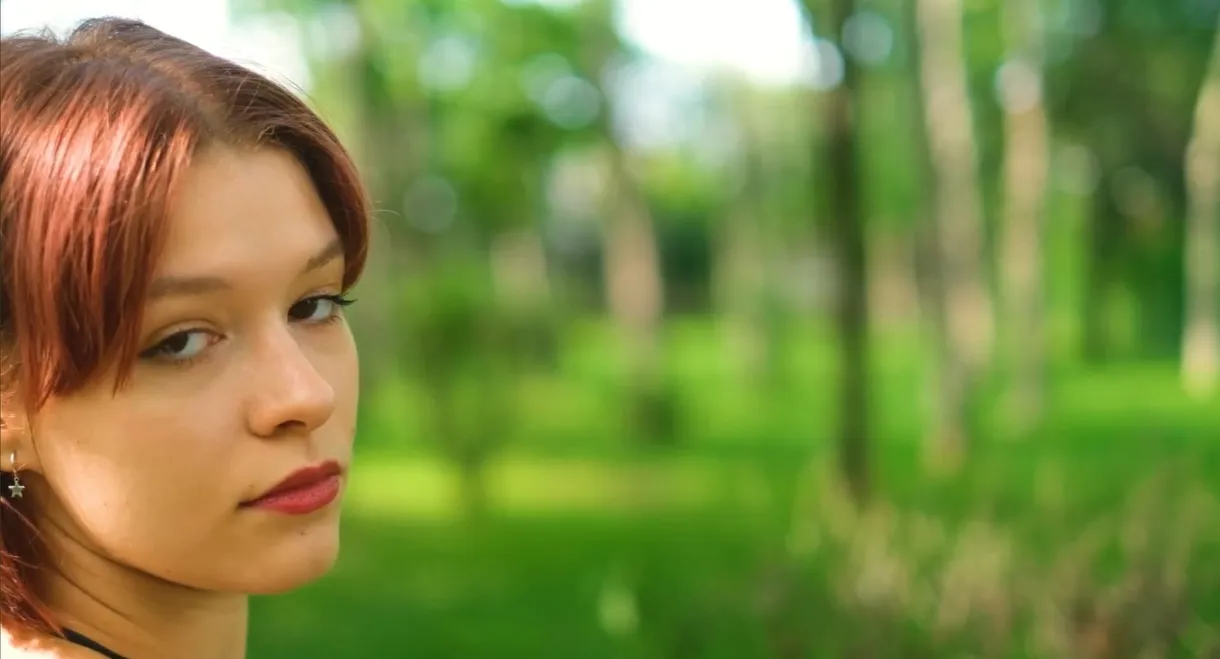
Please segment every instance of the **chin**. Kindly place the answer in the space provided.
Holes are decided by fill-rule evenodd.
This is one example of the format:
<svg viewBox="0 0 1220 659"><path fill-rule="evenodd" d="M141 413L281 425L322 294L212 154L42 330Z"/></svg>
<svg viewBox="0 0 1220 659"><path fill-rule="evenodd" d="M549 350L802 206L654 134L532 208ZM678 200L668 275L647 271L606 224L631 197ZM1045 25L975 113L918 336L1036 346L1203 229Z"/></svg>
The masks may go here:
<svg viewBox="0 0 1220 659"><path fill-rule="evenodd" d="M337 560L339 552L339 527L337 517L308 530L286 531L284 536L266 546L257 560L250 564L256 568L247 581L246 592L253 595L266 595L284 593L307 585L321 578L331 571Z"/></svg>

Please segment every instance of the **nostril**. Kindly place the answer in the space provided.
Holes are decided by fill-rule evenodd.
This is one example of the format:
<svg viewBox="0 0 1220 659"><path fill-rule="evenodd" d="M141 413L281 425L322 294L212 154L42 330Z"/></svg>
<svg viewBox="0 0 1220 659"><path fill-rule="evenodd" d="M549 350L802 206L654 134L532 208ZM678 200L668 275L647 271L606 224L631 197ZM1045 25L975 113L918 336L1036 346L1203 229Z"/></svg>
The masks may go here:
<svg viewBox="0 0 1220 659"><path fill-rule="evenodd" d="M307 428L307 424L303 421L299 420L289 420L281 423L275 428L279 432L284 432L299 431Z"/></svg>

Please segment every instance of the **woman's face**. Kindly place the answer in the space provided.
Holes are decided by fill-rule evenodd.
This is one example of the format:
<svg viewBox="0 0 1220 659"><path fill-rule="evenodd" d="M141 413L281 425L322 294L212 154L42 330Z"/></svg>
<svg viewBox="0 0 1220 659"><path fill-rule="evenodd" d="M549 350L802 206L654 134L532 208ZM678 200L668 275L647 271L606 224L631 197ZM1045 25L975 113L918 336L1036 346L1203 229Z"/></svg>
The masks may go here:
<svg viewBox="0 0 1220 659"><path fill-rule="evenodd" d="M162 580L210 591L267 593L292 588L324 574L338 553L339 497L310 513L246 505L299 469L334 460L341 468L341 492L352 450L358 391L357 352L340 306L345 263L336 231L305 170L287 153L266 149L253 152L218 150L202 153L189 170L172 208L167 243L156 267L141 330L142 354L127 384L115 393L113 372L71 395L52 399L32 421L32 440L38 468L26 493L41 522L70 543Z"/></svg>

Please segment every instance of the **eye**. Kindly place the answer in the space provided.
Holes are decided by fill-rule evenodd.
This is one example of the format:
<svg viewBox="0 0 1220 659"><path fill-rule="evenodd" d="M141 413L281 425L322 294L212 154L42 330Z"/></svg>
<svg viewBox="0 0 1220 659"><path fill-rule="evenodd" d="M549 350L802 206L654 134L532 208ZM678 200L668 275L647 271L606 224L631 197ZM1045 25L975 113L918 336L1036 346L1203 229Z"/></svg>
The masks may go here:
<svg viewBox="0 0 1220 659"><path fill-rule="evenodd" d="M320 295L303 299L291 307L288 314L291 319L302 322L313 323L323 322L337 318L341 315L341 308L351 304L355 302L340 295Z"/></svg>
<svg viewBox="0 0 1220 659"><path fill-rule="evenodd" d="M161 359L173 362L184 362L194 359L217 340L216 336L210 332L202 330L189 330L176 333L166 338L140 354L140 358L151 359Z"/></svg>

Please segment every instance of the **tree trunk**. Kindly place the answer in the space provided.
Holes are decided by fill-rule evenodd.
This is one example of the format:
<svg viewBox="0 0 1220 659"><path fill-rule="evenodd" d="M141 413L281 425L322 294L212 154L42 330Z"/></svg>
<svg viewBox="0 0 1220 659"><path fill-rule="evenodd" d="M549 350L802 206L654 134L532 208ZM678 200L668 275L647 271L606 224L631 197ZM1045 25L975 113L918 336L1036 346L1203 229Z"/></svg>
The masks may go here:
<svg viewBox="0 0 1220 659"><path fill-rule="evenodd" d="M760 113L748 102L743 102L737 110L744 123L742 152L739 157L741 186L722 218L717 234L714 282L716 301L723 330L727 353L733 360L743 381L751 386L769 384L772 361L771 347L773 342L766 323L764 301L770 293L769 261L777 257L767 249L765 233L770 220L762 153L767 147L764 132L754 127L763 120L756 117Z"/></svg>
<svg viewBox="0 0 1220 659"><path fill-rule="evenodd" d="M1186 162L1189 196L1189 214L1186 235L1187 318L1182 357L1183 384L1192 395L1205 396L1214 392L1220 382L1220 297L1220 26L1218 26L1209 66L1197 103L1192 137L1187 151Z"/></svg>
<svg viewBox="0 0 1220 659"><path fill-rule="evenodd" d="M912 235L917 291L922 321L925 327L933 359L925 391L929 392L930 417L925 426L926 438L925 447L936 447L943 425L944 409L956 409L956 405L949 400L953 393L948 376L952 346L949 337L941 258L938 243L935 192L932 186L934 168L925 106L922 101L923 95L922 53L918 39L919 29L917 0L907 0L903 5L903 28L909 35L907 57L909 69L905 71L908 86L905 92L911 100L909 119L914 145L913 161L915 185L926 192L919 197L913 220Z"/></svg>
<svg viewBox="0 0 1220 659"><path fill-rule="evenodd" d="M983 220L964 56L961 0L914 0L920 46L920 74L927 135L931 153L934 235L938 263L937 307L945 335L939 343L937 372L939 399L935 448L951 458L964 452L969 434L968 416L978 379L990 356L993 328L992 307L983 272Z"/></svg>
<svg viewBox="0 0 1220 659"><path fill-rule="evenodd" d="M1121 261L1124 257L1122 236L1124 229L1124 219L1117 209L1113 193L1113 175L1103 161L1101 176L1097 192L1094 196L1089 224L1086 282L1083 309L1082 353L1085 360L1093 364L1103 363L1111 359L1116 349L1113 316L1116 296L1121 284L1120 277Z"/></svg>
<svg viewBox="0 0 1220 659"><path fill-rule="evenodd" d="M627 355L629 376L637 380L632 384L649 386L656 369L659 329L664 303L660 258L655 229L647 201L633 178L629 157L615 135L610 89L602 89L605 102L596 126L602 143L607 185L603 204L606 214L603 236L603 268L605 296L609 311L621 333ZM581 15L579 69L589 79L598 80L624 50L610 20L612 3L602 0L589 5Z"/></svg>
<svg viewBox="0 0 1220 659"><path fill-rule="evenodd" d="M650 365L655 358L657 334L663 302L659 257L650 212L631 178L625 155L617 145L610 148L610 215L606 233L605 258L605 273L606 295L611 313L626 333L631 363L641 367Z"/></svg>
<svg viewBox="0 0 1220 659"><path fill-rule="evenodd" d="M840 348L840 372L838 445L842 470L852 494L858 504L866 503L871 487L868 460L869 447L868 362L869 317L865 223L860 202L860 180L857 145L858 139L855 108L858 100L858 70L850 57L845 56L843 81L821 100L822 123L825 127L824 142L814 147L816 161L813 171L825 173L831 226L838 268L837 331ZM854 0L830 0L826 20L834 37L842 36L844 25L854 12ZM811 19L816 13L813 0L805 0L805 7Z"/></svg>
<svg viewBox="0 0 1220 659"><path fill-rule="evenodd" d="M365 274L362 279L360 296L368 305L362 316L381 356L362 369L362 377L369 382L377 382L388 376L395 377L403 362L397 328L401 281L419 279L410 275L422 266L418 248L404 220L403 198L408 187L426 168L429 129L427 116L422 110L422 102L406 107L394 102L384 73L378 63L386 46L381 38L375 11L365 3L345 0L359 27L359 44L346 63L349 69L342 82L355 109L357 139L352 140L352 148L362 165L362 172L375 209L370 228L375 233Z"/></svg>
<svg viewBox="0 0 1220 659"><path fill-rule="evenodd" d="M765 256L761 251L757 234L759 206L756 199L744 198L728 210L722 221L717 237L715 282L718 316L721 320L727 352L732 358L742 380L753 385L764 383L768 362L768 337L759 306L760 296L766 292L762 279Z"/></svg>
<svg viewBox="0 0 1220 659"><path fill-rule="evenodd" d="M1047 117L1043 103L1041 23L1037 4L1010 2L1005 5L1005 26L1008 32L1009 56L1000 80L1001 105L1004 111L1005 157L1003 166L1005 199L1002 246L1006 339L1008 376L1007 425L1019 436L1024 436L1037 424L1042 412L1046 346L1042 293L1043 251L1043 228L1045 213L1049 142Z"/></svg>
<svg viewBox="0 0 1220 659"><path fill-rule="evenodd" d="M626 155L611 137L608 141L609 196L607 200L609 215L605 231L604 274L608 307L619 328L626 361L633 418L641 440L650 441L666 438L656 436L666 429L654 427L651 408L655 404L663 406L663 401L654 399L660 395L659 334L663 304L663 285L657 244L651 215L646 202L632 178Z"/></svg>

